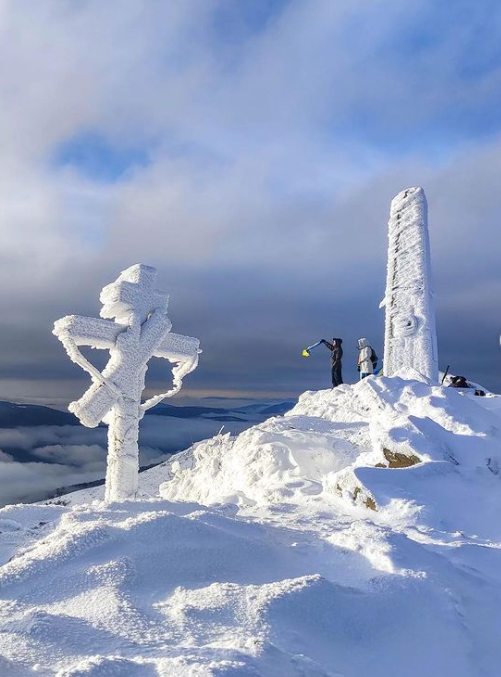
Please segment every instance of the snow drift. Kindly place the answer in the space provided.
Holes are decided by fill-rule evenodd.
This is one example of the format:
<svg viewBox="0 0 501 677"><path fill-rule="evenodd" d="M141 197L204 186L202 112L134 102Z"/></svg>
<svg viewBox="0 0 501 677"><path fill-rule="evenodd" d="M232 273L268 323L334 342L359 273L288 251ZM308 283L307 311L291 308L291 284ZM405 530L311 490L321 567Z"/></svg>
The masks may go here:
<svg viewBox="0 0 501 677"><path fill-rule="evenodd" d="M263 505L267 503L333 501L340 497L351 503L377 511L379 516L407 513L413 525L425 520L429 527L432 513L442 522L448 515L448 528L455 532L464 528L478 532L496 529L498 504L493 498L501 489L501 420L485 408L483 399L455 390L397 378L368 378L353 386L344 385L330 391L308 392L302 395L297 405L282 418L276 418L249 429L236 438L221 437L198 444L191 450L175 456L170 463L170 478L160 486L161 495L170 500L192 500L207 504L232 502L248 505ZM442 498L453 489L464 494L463 500L451 502ZM406 468L406 472L391 472Z"/></svg>
<svg viewBox="0 0 501 677"><path fill-rule="evenodd" d="M68 505L11 506L0 511L0 592L0 673L6 677L36 673L45 676L286 677L416 677L420 676L495 677L501 673L501 521L501 419L487 399L414 381L371 377L355 385L304 394L291 413L259 424L234 438L220 434L140 476L140 488L146 496L161 482L161 496L123 504L83 503L97 493L81 492L67 497Z"/></svg>

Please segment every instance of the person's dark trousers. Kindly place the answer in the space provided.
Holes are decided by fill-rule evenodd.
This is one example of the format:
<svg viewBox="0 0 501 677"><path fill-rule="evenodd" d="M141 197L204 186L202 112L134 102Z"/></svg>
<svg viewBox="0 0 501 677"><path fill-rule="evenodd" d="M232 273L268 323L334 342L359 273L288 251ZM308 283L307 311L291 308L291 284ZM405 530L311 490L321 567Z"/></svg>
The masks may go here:
<svg viewBox="0 0 501 677"><path fill-rule="evenodd" d="M343 383L342 377L342 373L341 369L336 368L332 368L332 386L333 388Z"/></svg>

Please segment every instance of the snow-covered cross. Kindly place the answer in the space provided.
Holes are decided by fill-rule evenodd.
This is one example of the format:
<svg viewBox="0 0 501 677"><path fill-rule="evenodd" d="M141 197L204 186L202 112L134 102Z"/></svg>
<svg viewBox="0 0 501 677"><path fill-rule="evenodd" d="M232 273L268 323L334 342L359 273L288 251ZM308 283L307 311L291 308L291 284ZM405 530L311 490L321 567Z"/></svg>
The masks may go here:
<svg viewBox="0 0 501 677"><path fill-rule="evenodd" d="M173 395L180 390L183 378L197 367L200 350L198 339L169 332L172 325L167 315L168 295L155 288L157 269L137 263L121 273L116 281L103 288L100 297L103 306L100 313L102 319L72 315L64 317L55 323L53 332L63 344L70 358L92 376L92 385L80 399L70 404L69 408L87 427L95 427L102 421L108 424L108 452L105 499L109 501L133 499L137 491L139 463L138 445L139 421L147 410L165 398ZM169 391L153 397L141 404L148 362L151 357L165 358L173 364L173 386ZM110 350L110 358L102 373L81 354L79 345Z"/></svg>

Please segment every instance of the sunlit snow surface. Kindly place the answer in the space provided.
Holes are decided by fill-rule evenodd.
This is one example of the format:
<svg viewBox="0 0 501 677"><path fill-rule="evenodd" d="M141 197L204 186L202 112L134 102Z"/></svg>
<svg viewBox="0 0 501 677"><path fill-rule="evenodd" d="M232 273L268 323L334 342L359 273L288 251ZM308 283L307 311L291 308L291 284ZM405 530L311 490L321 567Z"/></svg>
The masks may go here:
<svg viewBox="0 0 501 677"><path fill-rule="evenodd" d="M371 377L355 385L304 394L289 415L268 420L233 438L223 436L204 442L141 475L139 502L107 505L83 503L100 497L101 487L67 496L73 505L23 505L0 510L0 550L4 564L0 571L0 675L8 677L21 675L171 677L364 677L497 677L501 672L501 424L498 398L481 398L412 381ZM414 462L414 466L389 468L390 460Z"/></svg>

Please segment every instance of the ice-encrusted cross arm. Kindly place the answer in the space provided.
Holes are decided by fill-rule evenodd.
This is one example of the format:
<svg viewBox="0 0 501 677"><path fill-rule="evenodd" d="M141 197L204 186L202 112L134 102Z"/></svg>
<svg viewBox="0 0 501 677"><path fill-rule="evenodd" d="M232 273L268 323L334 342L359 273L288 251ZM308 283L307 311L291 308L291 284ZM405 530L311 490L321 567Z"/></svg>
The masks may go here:
<svg viewBox="0 0 501 677"><path fill-rule="evenodd" d="M184 377L196 369L198 365L198 357L201 352L198 339L169 332L160 345L154 352L154 357L166 359L174 365L172 369L173 377L173 385L171 389L163 393L157 395L144 402L141 406L141 413L143 414L162 400L175 394L181 389Z"/></svg>
<svg viewBox="0 0 501 677"><path fill-rule="evenodd" d="M92 385L80 399L70 404L69 408L86 426L95 427L102 421L109 424L108 466L106 482L106 500L121 500L134 497L137 487L138 459L138 421L151 406L179 391L183 377L196 368L200 351L198 339L169 333L172 325L167 315L168 296L155 288L156 269L139 264L124 270L117 280L103 288L100 297L103 307L100 313L103 319L69 315L55 323L54 334L61 340L71 358L92 376ZM173 365L173 386L169 391L151 398L141 405L141 396L145 383L145 376L149 359L153 356L168 359ZM110 358L102 373L80 353L79 345L110 350Z"/></svg>
<svg viewBox="0 0 501 677"><path fill-rule="evenodd" d="M100 371L90 362L84 356L78 349L82 346L109 350L113 347L120 332L124 331L125 327L109 320L72 315L68 315L55 322L53 333L61 342L71 360L80 366L90 374L94 380L100 383L106 382ZM111 382L108 386L113 390Z"/></svg>

